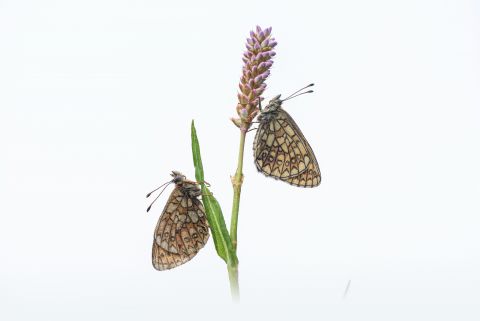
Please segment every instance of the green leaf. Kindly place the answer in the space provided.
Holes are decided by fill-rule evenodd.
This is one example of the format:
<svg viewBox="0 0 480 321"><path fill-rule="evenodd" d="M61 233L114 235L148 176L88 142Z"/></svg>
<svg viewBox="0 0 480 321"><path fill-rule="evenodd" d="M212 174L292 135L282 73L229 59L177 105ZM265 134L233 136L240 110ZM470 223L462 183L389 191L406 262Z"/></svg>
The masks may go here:
<svg viewBox="0 0 480 321"><path fill-rule="evenodd" d="M216 250L219 256L229 265L239 263L228 232L220 205L208 188L204 182L204 175L199 143L194 123L192 119L191 129L192 151L195 170L195 176L197 181L201 183L202 193L202 200L205 208L207 219L209 223L213 238Z"/></svg>

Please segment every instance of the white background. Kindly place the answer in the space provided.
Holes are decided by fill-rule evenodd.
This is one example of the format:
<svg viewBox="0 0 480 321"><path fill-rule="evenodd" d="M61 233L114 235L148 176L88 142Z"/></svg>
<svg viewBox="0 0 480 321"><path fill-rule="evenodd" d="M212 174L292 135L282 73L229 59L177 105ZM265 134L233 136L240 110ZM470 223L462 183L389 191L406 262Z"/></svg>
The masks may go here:
<svg viewBox="0 0 480 321"><path fill-rule="evenodd" d="M0 196L0 320L167 320L200 319L337 320L478 320L480 316L480 207L479 203L480 181L480 4L476 1L342 1L242 2L180 1L0 1ZM169 272L156 272L149 263L153 230L171 188L147 216L145 193L169 179L169 172L175 168L194 178L189 131L191 118L196 120L206 174L229 222L232 196L229 175L235 171L239 134L228 118L235 115L236 96L245 39L254 25L271 26L279 45L265 97L289 93L313 81L316 93L289 101L284 106L296 120L315 151L324 176L320 188L301 189L261 176L254 168L251 150L253 132L247 139L239 229L241 304L231 305L225 264L217 257L211 240L192 262ZM352 282L346 299L341 299L348 280Z"/></svg>

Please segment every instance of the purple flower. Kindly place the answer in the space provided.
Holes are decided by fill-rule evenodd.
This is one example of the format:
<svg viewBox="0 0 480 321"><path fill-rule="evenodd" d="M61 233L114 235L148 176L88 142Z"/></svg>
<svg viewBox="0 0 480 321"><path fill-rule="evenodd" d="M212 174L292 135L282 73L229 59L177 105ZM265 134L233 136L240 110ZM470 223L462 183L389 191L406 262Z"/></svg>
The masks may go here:
<svg viewBox="0 0 480 321"><path fill-rule="evenodd" d="M251 122L258 112L258 102L262 99L261 95L264 91L266 87L265 81L268 77L270 73L270 69L273 64L272 57L276 54L273 50L277 43L271 35L271 27L263 29L257 26L255 30L250 32L250 36L247 40L246 45L247 50L243 55L242 59L244 63L240 80L238 97L237 112L241 119L231 119L239 127L245 129L249 127Z"/></svg>

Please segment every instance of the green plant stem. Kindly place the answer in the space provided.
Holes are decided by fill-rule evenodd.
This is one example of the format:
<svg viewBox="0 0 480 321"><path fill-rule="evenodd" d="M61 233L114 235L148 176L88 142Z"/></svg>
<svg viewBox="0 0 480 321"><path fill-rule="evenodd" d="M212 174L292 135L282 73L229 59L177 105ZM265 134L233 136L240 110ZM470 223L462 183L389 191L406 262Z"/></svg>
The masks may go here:
<svg viewBox="0 0 480 321"><path fill-rule="evenodd" d="M236 264L234 265L227 265L228 272L229 276L231 295L234 301L238 301L240 297L239 291L238 274L238 265Z"/></svg>
<svg viewBox="0 0 480 321"><path fill-rule="evenodd" d="M243 160L245 141L246 134L247 130L244 128L240 128L240 139L238 159L237 169L235 174L232 178L232 184L234 193L233 198L232 213L231 218L230 235L232 242L233 247L236 254L237 244L237 236L238 218L240 201L241 189L243 181ZM239 299L238 267L238 262L232 262L232 264L228 264L228 268L232 298L235 299Z"/></svg>
<svg viewBox="0 0 480 321"><path fill-rule="evenodd" d="M246 131L241 129L240 142L237 169L235 174L232 180L232 184L234 193L233 198L233 202L231 219L230 234L233 246L236 252L237 244L237 236L238 216L239 210L241 189L243 181L243 160Z"/></svg>

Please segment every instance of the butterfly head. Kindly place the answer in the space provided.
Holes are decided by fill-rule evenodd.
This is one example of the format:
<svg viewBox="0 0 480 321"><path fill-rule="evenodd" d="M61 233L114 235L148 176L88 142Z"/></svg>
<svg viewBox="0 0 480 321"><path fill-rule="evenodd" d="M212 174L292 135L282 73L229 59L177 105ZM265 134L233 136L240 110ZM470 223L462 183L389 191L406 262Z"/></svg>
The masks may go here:
<svg viewBox="0 0 480 321"><path fill-rule="evenodd" d="M172 171L171 175L173 178L171 182L176 183L174 184L179 184L183 183L186 179L186 176L181 173L182 172L176 171Z"/></svg>
<svg viewBox="0 0 480 321"><path fill-rule="evenodd" d="M263 122L268 122L277 115L277 114L282 107L282 103L287 100L297 97L301 95L314 92L313 90L303 91L305 89L315 85L312 83L298 90L290 95L284 99L280 99L281 95L278 95L272 98L264 109L261 109L261 105L259 103L260 114L258 117L258 121Z"/></svg>
<svg viewBox="0 0 480 321"><path fill-rule="evenodd" d="M275 116L277 112L281 109L281 107L283 100L280 99L281 95L277 95L271 99L265 108L260 110L260 114L257 119L261 122L263 120L264 120L268 121L271 117Z"/></svg>
<svg viewBox="0 0 480 321"><path fill-rule="evenodd" d="M194 181L187 180L185 175L184 175L180 172L176 171L172 171L171 175L173 178L171 182L175 183L178 186L182 189L182 192L192 198L201 195L201 189L198 183Z"/></svg>
<svg viewBox="0 0 480 321"><path fill-rule="evenodd" d="M281 107L283 100L280 99L281 95L279 94L271 99L265 108L264 112L274 112L281 108Z"/></svg>

